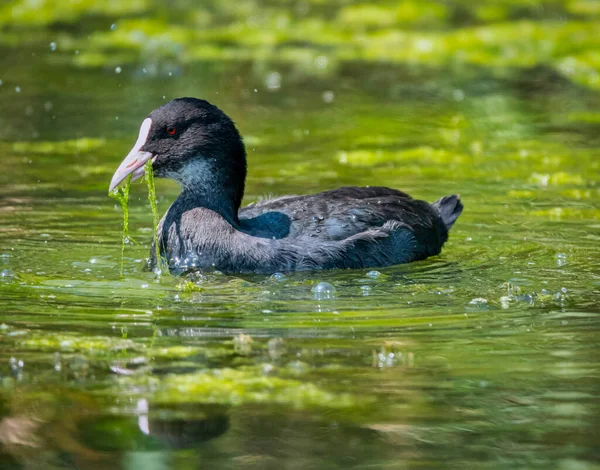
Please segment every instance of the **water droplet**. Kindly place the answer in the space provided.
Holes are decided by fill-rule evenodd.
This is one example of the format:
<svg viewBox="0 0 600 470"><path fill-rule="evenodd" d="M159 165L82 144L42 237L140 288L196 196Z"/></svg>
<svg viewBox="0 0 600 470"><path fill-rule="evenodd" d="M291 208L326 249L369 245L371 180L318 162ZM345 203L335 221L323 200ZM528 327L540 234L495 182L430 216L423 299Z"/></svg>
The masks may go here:
<svg viewBox="0 0 600 470"><path fill-rule="evenodd" d="M119 66L118 65L115 69L115 73L118 74L120 74L122 72L122 68Z"/></svg>
<svg viewBox="0 0 600 470"><path fill-rule="evenodd" d="M325 282L320 282L312 288L312 292L316 300L324 300L333 298L335 293L335 288L332 284Z"/></svg>
<svg viewBox="0 0 600 470"><path fill-rule="evenodd" d="M332 91L326 91L322 93L322 98L325 103L331 103L334 101L335 97L334 92Z"/></svg>
<svg viewBox="0 0 600 470"><path fill-rule="evenodd" d="M458 89L454 89L452 93L453 99L456 101L461 101L464 99L465 95L465 94L462 90Z"/></svg>
<svg viewBox="0 0 600 470"><path fill-rule="evenodd" d="M327 57L325 56L319 56L315 58L314 63L316 68L320 70L323 70L327 68L329 61Z"/></svg>
<svg viewBox="0 0 600 470"><path fill-rule="evenodd" d="M15 89L16 93L20 93L21 92L21 88L18 86L16 86Z"/></svg>
<svg viewBox="0 0 600 470"><path fill-rule="evenodd" d="M51 42L49 46L51 51L55 51L57 49L57 45L56 42Z"/></svg>
<svg viewBox="0 0 600 470"><path fill-rule="evenodd" d="M62 368L61 356L59 352L55 352L53 356L54 368L56 371L60 371Z"/></svg>
<svg viewBox="0 0 600 470"><path fill-rule="evenodd" d="M380 271L372 270L368 272L367 271L366 276L372 279L375 279L380 277L381 275Z"/></svg>
<svg viewBox="0 0 600 470"><path fill-rule="evenodd" d="M280 73L278 72L272 72L268 73L265 79L265 83L266 87L270 90L277 90L281 88L281 80L282 78Z"/></svg>
<svg viewBox="0 0 600 470"><path fill-rule="evenodd" d="M112 25L111 23L110 30L115 31L117 27L116 23L113 23Z"/></svg>

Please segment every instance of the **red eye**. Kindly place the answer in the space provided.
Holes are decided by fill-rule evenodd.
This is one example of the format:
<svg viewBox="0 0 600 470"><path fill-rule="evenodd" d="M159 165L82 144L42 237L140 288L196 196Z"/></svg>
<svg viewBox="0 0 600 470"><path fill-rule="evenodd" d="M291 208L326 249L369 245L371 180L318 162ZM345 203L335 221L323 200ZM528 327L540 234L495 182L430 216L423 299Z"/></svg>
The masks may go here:
<svg viewBox="0 0 600 470"><path fill-rule="evenodd" d="M177 131L176 127L172 126L167 126L165 130L170 135L174 135L178 132Z"/></svg>

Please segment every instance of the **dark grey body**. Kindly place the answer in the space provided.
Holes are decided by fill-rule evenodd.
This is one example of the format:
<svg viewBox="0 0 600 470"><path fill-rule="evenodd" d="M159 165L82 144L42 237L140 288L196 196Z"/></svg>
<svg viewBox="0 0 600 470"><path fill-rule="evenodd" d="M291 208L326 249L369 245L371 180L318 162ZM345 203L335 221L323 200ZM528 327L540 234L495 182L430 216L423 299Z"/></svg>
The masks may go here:
<svg viewBox="0 0 600 470"><path fill-rule="evenodd" d="M151 159L155 177L172 179L180 184L182 191L160 223L157 236L161 258L165 259L173 273L200 270L217 270L227 273L267 273L340 268L366 268L386 266L420 260L439 253L448 236L448 231L461 213L463 207L458 196L447 196L432 204L414 199L402 192L384 187L346 187L305 196L286 196L241 208L247 170L246 151L240 134L232 120L216 106L195 98L177 98L152 111L142 124L136 144L117 170L110 184L111 190L129 175L138 175L143 164ZM157 261L153 245L150 264L155 269Z"/></svg>
<svg viewBox="0 0 600 470"><path fill-rule="evenodd" d="M183 192L170 208L160 224L158 238L161 256L168 260L170 270L175 273L197 270L216 270L228 273L267 273L322 269L380 267L420 260L439 253L448 236L448 231L463 209L458 196L448 196L432 204L415 199L397 190L381 187L344 187L335 190L304 196L287 196L250 205L239 210L238 221L229 220L212 209L200 206L195 195ZM152 256L151 266L156 267L156 259Z"/></svg>

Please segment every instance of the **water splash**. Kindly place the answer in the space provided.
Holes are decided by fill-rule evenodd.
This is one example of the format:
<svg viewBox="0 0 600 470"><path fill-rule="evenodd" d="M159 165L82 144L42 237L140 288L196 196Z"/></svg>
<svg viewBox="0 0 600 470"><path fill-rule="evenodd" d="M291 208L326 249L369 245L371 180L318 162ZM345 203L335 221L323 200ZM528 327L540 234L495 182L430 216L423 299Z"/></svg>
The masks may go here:
<svg viewBox="0 0 600 470"><path fill-rule="evenodd" d="M128 209L129 195L131 184L131 179L132 175L128 175L125 186L118 187L109 192L109 196L120 203L123 211L123 220L122 243L121 251L120 274L122 277L124 273L124 259L125 245L130 241L129 230L129 213Z"/></svg>

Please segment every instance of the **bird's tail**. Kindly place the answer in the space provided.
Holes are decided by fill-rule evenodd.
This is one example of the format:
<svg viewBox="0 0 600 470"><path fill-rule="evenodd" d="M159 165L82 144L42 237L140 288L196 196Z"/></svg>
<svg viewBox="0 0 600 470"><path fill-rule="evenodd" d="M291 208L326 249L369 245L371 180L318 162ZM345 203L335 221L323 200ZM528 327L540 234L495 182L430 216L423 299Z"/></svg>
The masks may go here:
<svg viewBox="0 0 600 470"><path fill-rule="evenodd" d="M463 205L458 194L442 197L442 198L432 204L439 212L441 218L448 231L451 228L463 210Z"/></svg>

